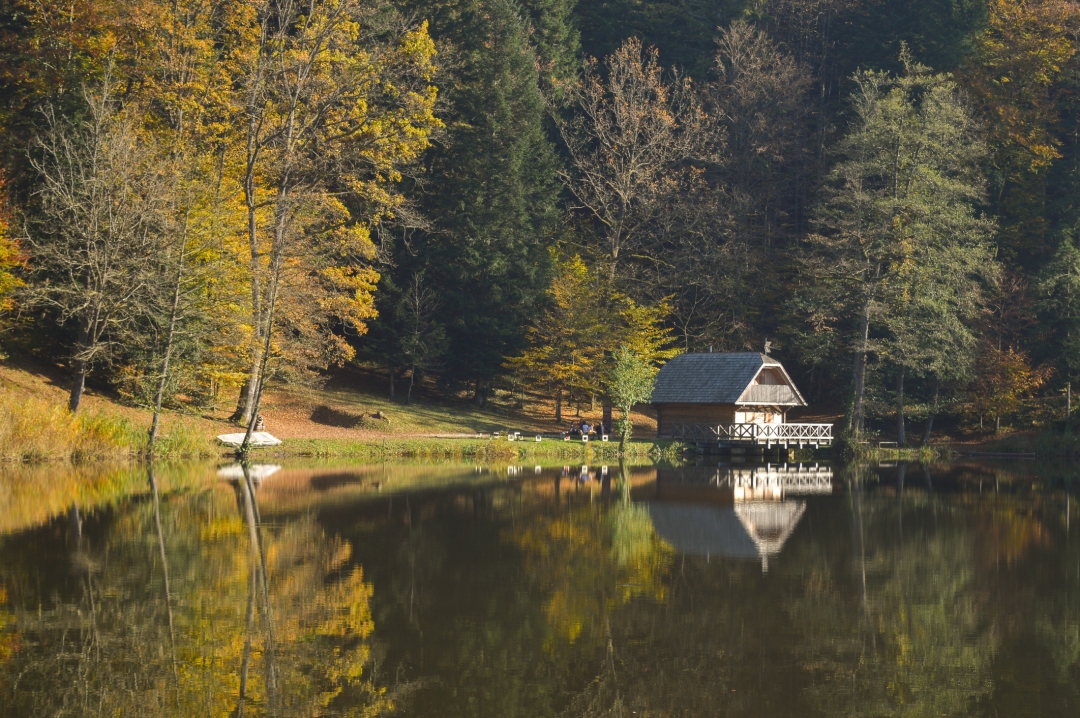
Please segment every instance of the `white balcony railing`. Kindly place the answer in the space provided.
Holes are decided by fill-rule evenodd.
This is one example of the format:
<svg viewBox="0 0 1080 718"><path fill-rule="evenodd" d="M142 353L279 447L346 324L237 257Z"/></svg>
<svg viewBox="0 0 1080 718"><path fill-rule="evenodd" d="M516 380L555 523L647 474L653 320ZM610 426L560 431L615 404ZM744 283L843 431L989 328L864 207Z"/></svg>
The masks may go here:
<svg viewBox="0 0 1080 718"><path fill-rule="evenodd" d="M717 441L721 443L734 444L763 445L770 447L774 445L791 446L828 446L833 443L832 424L789 423L777 424L742 423L707 426L696 424L671 424L671 438L690 441Z"/></svg>

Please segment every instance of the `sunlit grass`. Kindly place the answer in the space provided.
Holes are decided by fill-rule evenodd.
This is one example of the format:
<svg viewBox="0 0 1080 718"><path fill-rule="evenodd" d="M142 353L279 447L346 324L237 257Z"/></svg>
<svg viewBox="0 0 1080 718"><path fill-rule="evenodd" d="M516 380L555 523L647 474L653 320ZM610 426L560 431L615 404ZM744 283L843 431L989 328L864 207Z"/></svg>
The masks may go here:
<svg viewBox="0 0 1080 718"><path fill-rule="evenodd" d="M148 454L148 432L124 416L104 410L85 409L75 414L70 413L65 404L18 392L13 392L0 397L0 460L24 462L70 461L81 462L125 459ZM154 452L158 456L205 456L215 452L212 442L192 425L177 421L159 440Z"/></svg>

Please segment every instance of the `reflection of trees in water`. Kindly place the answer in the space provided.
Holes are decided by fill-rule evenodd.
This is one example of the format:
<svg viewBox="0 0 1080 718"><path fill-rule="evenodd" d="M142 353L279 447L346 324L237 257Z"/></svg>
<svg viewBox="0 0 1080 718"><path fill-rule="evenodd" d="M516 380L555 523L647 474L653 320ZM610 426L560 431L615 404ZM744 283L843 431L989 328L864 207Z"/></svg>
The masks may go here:
<svg viewBox="0 0 1080 718"><path fill-rule="evenodd" d="M1000 566L986 558L993 552L1003 566L1044 544L1045 529L1035 511L989 497L982 505L962 495L936 500L929 486L912 490L911 482L925 478L909 472L907 489L900 483L867 494L859 472L847 474L847 503L820 504L811 523L830 527L825 531L803 528L794 535L773 572L766 578L751 564L676 556L666 580L665 602L633 601L609 613L611 660L598 671L596 680L573 701L564 715L691 715L742 714L939 716L963 713L993 694L996 657L1009 623L1023 622L1035 606L1010 605L1001 593L1025 594L1011 583L999 592ZM1080 640L1067 638L1076 620L1060 616L1043 634L1060 633L1057 662L1074 673Z"/></svg>
<svg viewBox="0 0 1080 718"><path fill-rule="evenodd" d="M546 612L551 630L548 649L553 650L557 644L583 641L593 646L607 643L609 613L640 595L659 601L664 600L664 578L671 551L654 532L647 510L630 502L626 490L624 496L609 507L602 502L576 505L560 503L553 509L533 511L506 534L506 539L523 551L525 570L534 590L546 597ZM624 477L622 486L629 488Z"/></svg>
<svg viewBox="0 0 1080 718"><path fill-rule="evenodd" d="M3 571L2 583L8 588L22 644L0 671L0 691L15 714L36 715L316 715L320 714L373 715L391 707L392 697L372 681L367 639L373 629L369 605L372 591L359 566L350 565L351 545L324 533L311 514L263 527L247 484L236 486L236 504L221 489L162 498L157 493L86 532L81 521L69 529L69 575L37 574L30 565Z"/></svg>
<svg viewBox="0 0 1080 718"><path fill-rule="evenodd" d="M833 570L815 571L805 579L803 592L785 607L798 631L798 644L804 667L814 678L814 686L808 690L812 702L830 715L936 715L960 713L992 689L990 670L1000 636L993 619L992 596L977 579L977 537L962 510L943 510L930 517L923 507L900 504L897 496L866 495L859 472L853 471L847 476L852 520L852 556L846 570L835 562Z"/></svg>
<svg viewBox="0 0 1080 718"><path fill-rule="evenodd" d="M315 519L297 508L263 520L242 487L161 497L156 508L151 490L106 521L74 511L47 529L0 544L0 583L9 600L0 604L0 714L87 714L91 705L132 715L237 714L246 654L243 715L380 712L401 701L405 678L427 681L406 706L409 715L469 716L562 715L941 715L976 711L1020 714L1032 706L1002 697L1011 682L1033 695L1049 684L1059 704L1040 704L1047 714L1080 707L1080 535L1063 551L1064 501L1038 493L974 488L909 466L904 477L886 471L869 483L865 473L848 472L843 496L815 500L765 577L757 562L676 556L657 538L645 510L593 485L512 484L388 497ZM66 549L68 564L53 568Z"/></svg>

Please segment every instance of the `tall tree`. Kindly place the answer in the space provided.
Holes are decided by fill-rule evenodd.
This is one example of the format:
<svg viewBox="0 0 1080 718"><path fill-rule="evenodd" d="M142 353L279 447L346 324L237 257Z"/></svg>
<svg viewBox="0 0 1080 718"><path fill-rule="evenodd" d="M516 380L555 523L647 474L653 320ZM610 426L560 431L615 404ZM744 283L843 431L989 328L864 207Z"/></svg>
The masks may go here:
<svg viewBox="0 0 1080 718"><path fill-rule="evenodd" d="M250 262L251 314L250 371L235 415L252 430L277 339L302 338L292 346L299 363L318 366L352 357L352 347L332 331L339 325L361 335L373 313L372 293L379 274L370 266L376 249L371 239L372 228L402 202L396 188L402 165L415 160L428 145L429 133L439 124L433 113L436 90L432 84L434 49L425 26L402 26L386 6L373 6L354 0L320 0L306 5L289 0L265 0L257 8L255 43L241 61L236 85L242 89L244 121L242 186L247 212L247 238ZM276 337L276 329L283 326L289 330Z"/></svg>
<svg viewBox="0 0 1080 718"><path fill-rule="evenodd" d="M685 345L724 347L734 349L760 348L778 302L777 291L786 268L785 251L803 229L800 173L805 174L808 136L805 130L810 74L760 30L740 20L719 31L715 61L717 80L704 88L703 99L710 114L725 131L725 151L721 161L707 172L709 192L697 202L697 211L706 210L707 220L689 223L687 232L654 256L665 294L672 293L674 313Z"/></svg>
<svg viewBox="0 0 1080 718"><path fill-rule="evenodd" d="M993 209L1002 217L999 241L1003 258L1033 270L1053 252L1049 236L1051 225L1047 220L1048 169L1060 156L1063 142L1059 101L1064 92L1065 71L1076 52L1075 27L1080 17L1080 6L1066 0L990 0L988 24L976 40L974 53L959 75L989 120L993 151Z"/></svg>
<svg viewBox="0 0 1080 718"><path fill-rule="evenodd" d="M912 286L910 276L915 272L920 282L955 283L959 295L976 291L978 278L995 274L990 245L994 224L976 211L986 192L980 164L987 151L980 138L980 130L956 84L947 76L933 74L904 53L905 73L899 77L872 71L857 73L852 124L839 149L840 159L833 172L818 217L818 233L810 237L812 252L804 268L811 278L831 291L839 319L850 333L853 359L852 392L846 429L857 438L864 421L867 362L872 351L881 347L872 340L887 329L888 306ZM946 302L938 306L955 313L959 308ZM929 331L938 325L932 318L925 326Z"/></svg>
<svg viewBox="0 0 1080 718"><path fill-rule="evenodd" d="M558 118L559 129L569 157L569 167L560 173L573 198L571 209L602 249L597 258L604 263L613 288L622 264L655 241L655 231L700 175L689 162L702 159L713 149L713 125L701 108L689 79L675 75L670 82L665 81L656 49L645 49L637 39L629 39L602 64L591 58L586 60L583 81L566 89L574 111L570 119Z"/></svg>
<svg viewBox="0 0 1080 718"><path fill-rule="evenodd" d="M454 5L454 12L441 14L444 34L457 45L458 66L455 82L449 94L450 116L445 143L434 152L423 205L434 226L411 242L415 257L403 246L398 253L403 286L410 274L423 270L439 296L439 321L445 328L448 342L444 374L449 381L472 383L476 403L485 404L491 380L500 372L505 356L519 352L525 344L525 328L546 287L550 261L547 249L553 238L558 190L553 149L544 130L544 103L539 88L537 62L520 6L512 0L478 0Z"/></svg>
<svg viewBox="0 0 1080 718"><path fill-rule="evenodd" d="M555 404L555 422L561 422L563 417L564 393L573 389L596 390L589 383L602 363L612 332L595 299L598 291L596 279L579 255L557 263L545 306L529 330L529 346L521 355L510 359L507 365L529 384L553 397Z"/></svg>
<svg viewBox="0 0 1080 718"><path fill-rule="evenodd" d="M531 39L538 61L542 80L568 81L577 75L580 64L580 34L573 14L580 0L522 0L521 4L529 22Z"/></svg>

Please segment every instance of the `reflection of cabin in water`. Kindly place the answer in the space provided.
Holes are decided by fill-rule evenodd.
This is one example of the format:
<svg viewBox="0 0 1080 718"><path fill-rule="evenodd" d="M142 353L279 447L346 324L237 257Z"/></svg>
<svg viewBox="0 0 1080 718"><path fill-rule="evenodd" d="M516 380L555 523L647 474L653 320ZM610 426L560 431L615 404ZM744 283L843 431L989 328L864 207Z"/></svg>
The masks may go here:
<svg viewBox="0 0 1080 718"><path fill-rule="evenodd" d="M717 441L724 445L813 446L831 445L832 424L786 423L788 409L806 406L805 401L780 362L765 354L753 353L710 353L684 354L667 363L658 373L651 401L657 412L658 436L691 440Z"/></svg>
<svg viewBox="0 0 1080 718"><path fill-rule="evenodd" d="M660 537L669 543L680 553L692 555L761 560L763 572L767 570L769 557L777 555L793 531L806 509L804 501L789 501L769 502L755 501L737 503L729 507L679 503L653 502L648 505L654 527Z"/></svg>
<svg viewBox="0 0 1080 718"><path fill-rule="evenodd" d="M833 472L830 466L814 464L768 464L759 466L688 467L657 470L656 486L647 504L655 528L659 536L683 554L761 560L763 571L767 570L769 557L777 555L794 530L806 509L806 501L790 500L791 496L833 493Z"/></svg>

